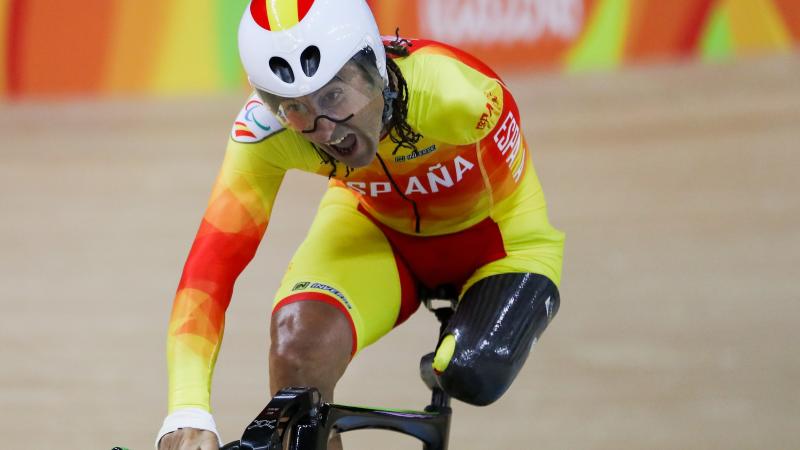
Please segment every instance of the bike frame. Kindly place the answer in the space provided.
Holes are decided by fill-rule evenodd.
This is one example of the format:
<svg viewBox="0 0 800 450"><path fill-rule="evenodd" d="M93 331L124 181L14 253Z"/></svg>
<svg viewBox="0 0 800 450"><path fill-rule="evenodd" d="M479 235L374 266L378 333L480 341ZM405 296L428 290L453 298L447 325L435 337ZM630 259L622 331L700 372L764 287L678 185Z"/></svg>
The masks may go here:
<svg viewBox="0 0 800 450"><path fill-rule="evenodd" d="M438 405L431 404L423 411L403 411L358 407L315 402L320 393L314 388L289 388L279 392L261 413L246 429L240 441L228 444L221 450L282 450L284 439L288 437L288 450L326 450L331 432L344 432L367 429L377 429L393 431L415 437L422 442L424 450L447 450L452 410L449 406L449 397L438 389L432 394Z"/></svg>

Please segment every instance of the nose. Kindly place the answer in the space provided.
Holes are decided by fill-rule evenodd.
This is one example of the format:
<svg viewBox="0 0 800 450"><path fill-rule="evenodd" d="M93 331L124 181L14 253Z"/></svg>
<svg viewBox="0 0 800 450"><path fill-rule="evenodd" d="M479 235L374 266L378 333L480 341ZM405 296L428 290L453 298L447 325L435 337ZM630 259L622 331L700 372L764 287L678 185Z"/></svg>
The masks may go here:
<svg viewBox="0 0 800 450"><path fill-rule="evenodd" d="M317 143L325 143L330 141L337 125L337 124L324 117L318 117L312 126L313 132L305 133L306 136L311 140Z"/></svg>

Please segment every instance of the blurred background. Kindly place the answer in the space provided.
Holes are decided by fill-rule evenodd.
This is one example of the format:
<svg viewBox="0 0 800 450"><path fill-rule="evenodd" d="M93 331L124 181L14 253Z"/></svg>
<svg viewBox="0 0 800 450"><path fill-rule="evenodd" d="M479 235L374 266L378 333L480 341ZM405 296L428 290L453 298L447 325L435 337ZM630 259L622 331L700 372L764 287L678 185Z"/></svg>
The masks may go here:
<svg viewBox="0 0 800 450"><path fill-rule="evenodd" d="M497 448L534 449L800 449L800 352L796 350L800 307L800 3L796 0L378 0L371 2L383 33L441 40L473 52L499 71L516 96L534 161L548 197L552 222L567 233L562 307L512 389L501 401L485 409L456 404L451 445L454 450ZM248 93L236 50L236 31L246 0L0 0L0 417L2 448L109 449L115 445L149 449L166 411L165 333L174 290L222 157L231 126ZM267 401L267 332L271 300L287 262L307 229L327 180L302 173L289 173L258 256L238 281L214 382L213 406L223 439L234 440ZM339 403L421 408L429 397L417 374L418 357L435 345L435 319L422 310L414 318L356 357L337 394ZM410 439L365 431L345 438L348 449L418 449Z"/></svg>

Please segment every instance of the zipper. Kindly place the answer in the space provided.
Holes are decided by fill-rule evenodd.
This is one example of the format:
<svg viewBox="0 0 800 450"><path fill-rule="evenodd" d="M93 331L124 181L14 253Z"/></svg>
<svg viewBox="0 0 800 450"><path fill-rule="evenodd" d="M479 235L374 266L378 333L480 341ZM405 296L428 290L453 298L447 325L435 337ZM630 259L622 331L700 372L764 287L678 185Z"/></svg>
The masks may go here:
<svg viewBox="0 0 800 450"><path fill-rule="evenodd" d="M415 218L415 231L418 235L420 232L420 216L418 211L418 207L415 201L409 198L405 195L391 175L385 163L379 154L375 153L382 167L384 172L387 176L390 182L395 190L401 197L401 198L410 203L411 203L413 210Z"/></svg>

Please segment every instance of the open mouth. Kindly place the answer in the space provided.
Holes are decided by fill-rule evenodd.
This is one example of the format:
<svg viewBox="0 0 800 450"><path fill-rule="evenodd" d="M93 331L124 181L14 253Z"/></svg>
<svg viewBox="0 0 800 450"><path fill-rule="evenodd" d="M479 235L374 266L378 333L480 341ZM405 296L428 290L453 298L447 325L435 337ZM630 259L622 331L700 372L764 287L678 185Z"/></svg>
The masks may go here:
<svg viewBox="0 0 800 450"><path fill-rule="evenodd" d="M355 134L350 133L336 141L329 143L329 146L337 153L342 156L348 156L354 152L358 144L358 140Z"/></svg>

